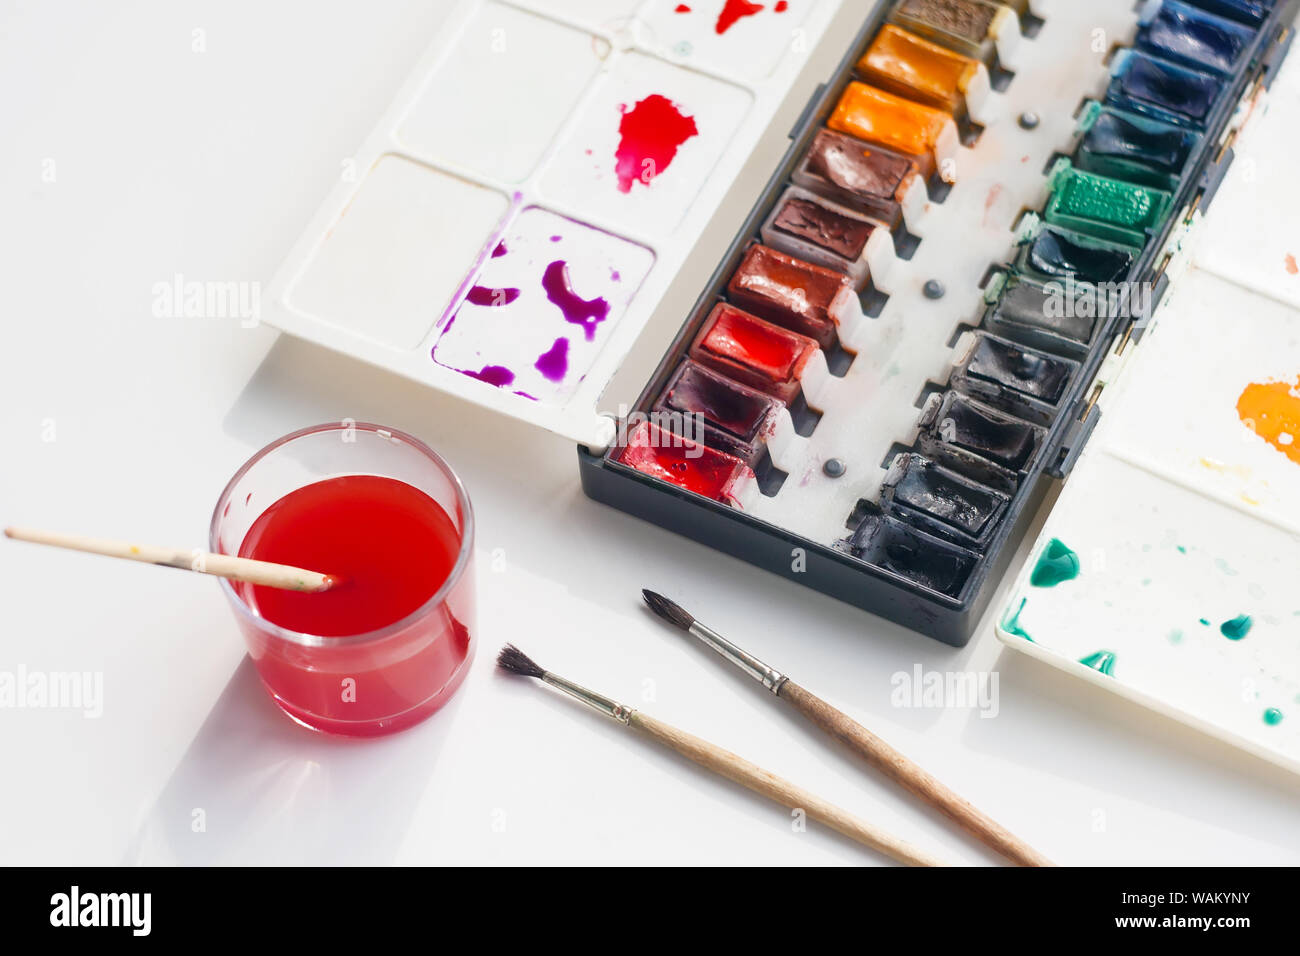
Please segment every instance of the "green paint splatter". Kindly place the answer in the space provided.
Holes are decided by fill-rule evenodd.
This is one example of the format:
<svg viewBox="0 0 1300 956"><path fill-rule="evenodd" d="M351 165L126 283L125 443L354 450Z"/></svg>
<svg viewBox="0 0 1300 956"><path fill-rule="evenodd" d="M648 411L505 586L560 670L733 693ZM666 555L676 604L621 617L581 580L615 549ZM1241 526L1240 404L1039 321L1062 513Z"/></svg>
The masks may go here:
<svg viewBox="0 0 1300 956"><path fill-rule="evenodd" d="M1143 587L1151 585L1152 579L1150 578L1144 578L1141 583Z"/></svg>
<svg viewBox="0 0 1300 956"><path fill-rule="evenodd" d="M1180 629L1175 628L1168 634L1168 639L1171 644L1181 644L1184 638L1184 632Z"/></svg>
<svg viewBox="0 0 1300 956"><path fill-rule="evenodd" d="M1210 619L1202 618L1198 620L1200 624L1207 627L1211 625Z"/></svg>
<svg viewBox="0 0 1300 956"><path fill-rule="evenodd" d="M1187 547L1180 545L1176 546L1176 548L1180 553L1185 554L1187 553Z"/></svg>
<svg viewBox="0 0 1300 956"><path fill-rule="evenodd" d="M1279 709L1270 707L1263 712L1263 719L1264 723L1270 726L1277 726L1283 719L1283 714Z"/></svg>
<svg viewBox="0 0 1300 956"><path fill-rule="evenodd" d="M1053 587L1063 582L1076 578L1080 571L1080 562L1077 554L1058 539L1052 538L1044 548L1031 575L1030 584L1036 587Z"/></svg>
<svg viewBox="0 0 1300 956"><path fill-rule="evenodd" d="M1014 612L1010 612L1004 619L1002 624L1003 630L1013 635L1024 639L1033 643L1033 639L1020 623L1020 616L1026 606L1027 598L1022 598L1021 602Z"/></svg>
<svg viewBox="0 0 1300 956"><path fill-rule="evenodd" d="M1114 652L1102 650L1080 659L1080 663L1092 668L1105 675L1112 676L1112 672L1116 658Z"/></svg>
<svg viewBox="0 0 1300 956"><path fill-rule="evenodd" d="M1253 624L1252 618L1247 615L1241 615L1221 624L1220 629L1223 636L1234 641L1242 640L1249 632Z"/></svg>

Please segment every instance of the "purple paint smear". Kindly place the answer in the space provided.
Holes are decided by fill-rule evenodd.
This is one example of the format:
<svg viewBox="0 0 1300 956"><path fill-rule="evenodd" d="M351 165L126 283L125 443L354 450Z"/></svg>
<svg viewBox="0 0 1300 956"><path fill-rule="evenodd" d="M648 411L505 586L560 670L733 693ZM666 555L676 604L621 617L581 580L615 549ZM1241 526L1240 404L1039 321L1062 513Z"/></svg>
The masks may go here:
<svg viewBox="0 0 1300 956"><path fill-rule="evenodd" d="M489 365L477 372L466 370L459 370L463 374L496 387L504 387L513 383L515 379L515 373L506 367Z"/></svg>
<svg viewBox="0 0 1300 956"><path fill-rule="evenodd" d="M552 235L550 238L550 242L554 243L558 243L562 240L562 236L558 235Z"/></svg>
<svg viewBox="0 0 1300 956"><path fill-rule="evenodd" d="M566 375L568 367L568 354L570 342L567 338L562 337L556 339L552 347L538 358L534 366L544 377L553 382L561 382Z"/></svg>
<svg viewBox="0 0 1300 956"><path fill-rule="evenodd" d="M492 258L498 258L507 254L508 250L504 241L505 240L498 242L491 255Z"/></svg>
<svg viewBox="0 0 1300 956"><path fill-rule="evenodd" d="M594 340L597 325L607 319L610 311L610 304L604 298L584 299L577 295L571 286L567 263L563 260L557 260L549 264L543 276L542 284L550 301L559 307L568 322L582 326L587 341Z"/></svg>
<svg viewBox="0 0 1300 956"><path fill-rule="evenodd" d="M490 307L500 307L508 305L517 300L521 294L518 288L492 288L476 285L470 289L466 296L466 300L474 305Z"/></svg>

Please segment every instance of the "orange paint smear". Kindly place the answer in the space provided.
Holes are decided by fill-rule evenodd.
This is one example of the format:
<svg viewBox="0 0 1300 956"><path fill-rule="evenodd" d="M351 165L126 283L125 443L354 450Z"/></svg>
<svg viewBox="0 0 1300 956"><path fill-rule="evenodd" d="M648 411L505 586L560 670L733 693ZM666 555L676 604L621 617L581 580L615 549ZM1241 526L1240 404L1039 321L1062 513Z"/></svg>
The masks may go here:
<svg viewBox="0 0 1300 956"><path fill-rule="evenodd" d="M1237 403L1237 413L1245 425L1294 462L1300 465L1300 376L1293 385L1285 382L1253 383L1245 388Z"/></svg>

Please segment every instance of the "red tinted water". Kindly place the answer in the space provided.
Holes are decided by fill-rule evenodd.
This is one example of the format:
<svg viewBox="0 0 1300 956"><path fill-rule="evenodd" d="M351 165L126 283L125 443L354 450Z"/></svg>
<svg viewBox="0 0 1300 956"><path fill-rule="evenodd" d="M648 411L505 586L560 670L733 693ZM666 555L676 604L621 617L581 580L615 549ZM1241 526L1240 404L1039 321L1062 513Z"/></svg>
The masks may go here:
<svg viewBox="0 0 1300 956"><path fill-rule="evenodd" d="M380 476L355 475L327 479L295 490L269 507L251 526L240 548L240 556L317 570L339 578L340 583L325 593L315 594L241 584L241 597L268 621L295 631L329 637L351 635L379 629L404 618L429 600L449 576L460 548L460 534L448 514L427 494L404 482Z"/></svg>

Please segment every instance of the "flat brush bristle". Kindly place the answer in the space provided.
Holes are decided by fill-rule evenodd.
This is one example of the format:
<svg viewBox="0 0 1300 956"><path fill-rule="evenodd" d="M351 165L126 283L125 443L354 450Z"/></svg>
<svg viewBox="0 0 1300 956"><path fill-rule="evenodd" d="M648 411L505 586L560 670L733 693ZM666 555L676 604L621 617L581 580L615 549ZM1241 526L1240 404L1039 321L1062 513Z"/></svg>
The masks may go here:
<svg viewBox="0 0 1300 956"><path fill-rule="evenodd" d="M689 630L695 620L693 616L674 602L659 594L644 588L642 594L647 605L660 617L682 630Z"/></svg>
<svg viewBox="0 0 1300 956"><path fill-rule="evenodd" d="M534 678L542 678L546 672L530 658L512 644L506 644L499 653L497 659L498 666L512 673Z"/></svg>

